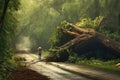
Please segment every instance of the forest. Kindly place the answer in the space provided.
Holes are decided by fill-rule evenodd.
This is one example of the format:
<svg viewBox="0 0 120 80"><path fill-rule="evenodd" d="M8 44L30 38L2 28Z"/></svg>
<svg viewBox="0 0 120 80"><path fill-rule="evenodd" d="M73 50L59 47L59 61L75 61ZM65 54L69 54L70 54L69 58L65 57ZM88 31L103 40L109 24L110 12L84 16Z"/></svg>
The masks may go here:
<svg viewBox="0 0 120 80"><path fill-rule="evenodd" d="M75 25L79 27L84 29L89 28L98 32L102 34L106 37L115 41L119 44L120 42L120 0L28 0L0 0L0 64L0 80L8 80L4 78L7 78L11 73L12 67L13 69L16 64L13 55L17 52L23 49L24 50L28 50L31 52L35 53L37 48L41 45L44 51L49 51L50 55L48 56L48 60L55 61L65 61L70 60L70 62L76 62L78 58L77 57L78 55L82 57L82 58L89 59L93 58L98 59L105 60L120 59L120 51L113 50L111 53L107 52L106 48L102 47L102 49L94 51L95 55L91 53L93 53L92 51L86 52L89 49L85 48L87 43L89 47L92 47L92 50L97 48L96 47L95 42L93 41L89 43L87 42L83 42L83 44L76 45L71 47L71 43L69 43L70 47L66 49L62 48L63 50L64 51L60 51L57 49L61 49L62 46L66 46L62 44L64 44L75 38L78 34L72 27L72 25ZM69 31L73 32L72 35L63 32L69 32ZM81 52L80 49L84 49ZM85 45L84 47L82 46Z"/></svg>

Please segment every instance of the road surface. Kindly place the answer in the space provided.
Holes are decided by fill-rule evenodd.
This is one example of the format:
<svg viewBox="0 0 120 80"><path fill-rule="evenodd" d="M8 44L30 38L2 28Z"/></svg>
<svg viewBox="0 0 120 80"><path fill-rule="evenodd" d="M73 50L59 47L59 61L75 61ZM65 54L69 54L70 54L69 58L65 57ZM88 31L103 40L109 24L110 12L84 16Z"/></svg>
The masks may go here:
<svg viewBox="0 0 120 80"><path fill-rule="evenodd" d="M119 75L110 74L106 72L98 71L91 69L84 68L83 66L79 66L79 67L75 65L62 63L48 62L38 61L38 56L33 54L17 54L17 56L25 57L27 61L26 63L28 63L25 65L29 66L29 68L33 70L38 72L39 73L47 76L51 78L51 80L120 80L120 79Z"/></svg>

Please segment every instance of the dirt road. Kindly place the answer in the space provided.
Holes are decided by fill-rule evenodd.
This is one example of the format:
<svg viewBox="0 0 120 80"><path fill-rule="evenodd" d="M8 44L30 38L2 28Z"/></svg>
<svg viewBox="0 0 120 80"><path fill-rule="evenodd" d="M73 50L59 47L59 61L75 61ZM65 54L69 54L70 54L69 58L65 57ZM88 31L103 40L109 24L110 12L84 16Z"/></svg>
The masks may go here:
<svg viewBox="0 0 120 80"><path fill-rule="evenodd" d="M39 73L47 76L51 78L51 80L120 80L120 79L119 75L109 74L105 72L93 70L94 69L89 69L85 68L82 66L78 66L70 64L60 63L50 62L46 62L38 61L38 56L33 54L18 54L18 56L25 57L27 60L27 64L29 67L31 69L38 72ZM76 70L76 74L75 72Z"/></svg>

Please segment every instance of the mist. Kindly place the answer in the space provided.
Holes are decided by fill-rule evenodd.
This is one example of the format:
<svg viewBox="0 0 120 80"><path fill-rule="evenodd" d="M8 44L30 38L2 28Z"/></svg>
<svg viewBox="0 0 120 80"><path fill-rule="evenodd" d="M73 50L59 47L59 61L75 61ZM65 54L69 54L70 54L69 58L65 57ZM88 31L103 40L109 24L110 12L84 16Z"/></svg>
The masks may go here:
<svg viewBox="0 0 120 80"><path fill-rule="evenodd" d="M18 40L25 36L29 37L31 47L29 46L30 47L32 51L36 51L36 48L39 46L43 47L43 49L48 49L51 47L49 41L54 31L57 27L59 25L64 21L65 21L69 22L74 23L81 20L81 19L85 18L89 18L94 19L95 17L102 16L106 16L106 15L110 18L115 18L113 19L108 19L111 23L108 25L109 27L110 28L106 27L107 29L116 30L118 27L118 18L113 16L119 15L119 4L115 4L118 5L116 8L110 6L113 3L117 3L113 0L107 2L106 0L103 1L99 0L98 1L94 0L89 0L91 1L85 0L28 0L20 0L21 2L20 8L17 12L18 15L17 16L19 23L18 21L18 26L16 30L16 40ZM115 12L112 12L113 8L114 8ZM108 10L108 7L112 7L110 8ZM116 26L116 28L112 28L115 26ZM21 44L22 47L24 45L22 44ZM17 41L16 44L18 45ZM108 13L109 11L110 15ZM107 4L109 5L104 5ZM18 44L20 45L20 43Z"/></svg>
<svg viewBox="0 0 120 80"><path fill-rule="evenodd" d="M23 36L20 41L16 44L16 49L20 51L22 51L29 52L31 47L31 43L29 37L27 36Z"/></svg>

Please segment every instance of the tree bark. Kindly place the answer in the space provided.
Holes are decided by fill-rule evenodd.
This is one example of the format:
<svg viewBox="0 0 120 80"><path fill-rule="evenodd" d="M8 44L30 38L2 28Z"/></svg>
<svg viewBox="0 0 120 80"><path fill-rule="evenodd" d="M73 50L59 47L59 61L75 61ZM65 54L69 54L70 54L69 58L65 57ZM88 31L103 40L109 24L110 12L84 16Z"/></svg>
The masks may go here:
<svg viewBox="0 0 120 80"><path fill-rule="evenodd" d="M96 32L96 38L102 43L106 46L110 48L115 50L116 51L120 53L120 43L111 39L110 39L106 37L100 33Z"/></svg>
<svg viewBox="0 0 120 80"><path fill-rule="evenodd" d="M10 0L4 0L4 6L2 14L0 20L0 29L3 27L4 21L6 15L7 7L8 9L8 4Z"/></svg>
<svg viewBox="0 0 120 80"><path fill-rule="evenodd" d="M92 35L97 39L103 44L108 47L120 53L120 43L114 40L108 38L102 34L98 32L96 32L96 31L92 29L87 29L89 28L85 29L87 28L83 29L85 28L79 28L76 26L72 24L70 24L72 28L73 27L77 32L85 34L91 34Z"/></svg>
<svg viewBox="0 0 120 80"><path fill-rule="evenodd" d="M70 26L80 34L85 33L89 34L94 33L95 33L95 30L90 28L84 28L86 29L78 27L77 26L70 23L69 24Z"/></svg>
<svg viewBox="0 0 120 80"><path fill-rule="evenodd" d="M62 29L64 33L68 34L72 36L76 37L80 35L81 34L73 32L66 30Z"/></svg>
<svg viewBox="0 0 120 80"><path fill-rule="evenodd" d="M62 48L66 49L69 48L71 46L81 42L81 41L85 41L91 39L89 38L95 37L93 35L83 34L81 35L80 35L77 37L69 41L63 45L59 47Z"/></svg>

